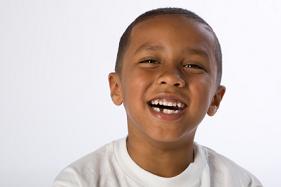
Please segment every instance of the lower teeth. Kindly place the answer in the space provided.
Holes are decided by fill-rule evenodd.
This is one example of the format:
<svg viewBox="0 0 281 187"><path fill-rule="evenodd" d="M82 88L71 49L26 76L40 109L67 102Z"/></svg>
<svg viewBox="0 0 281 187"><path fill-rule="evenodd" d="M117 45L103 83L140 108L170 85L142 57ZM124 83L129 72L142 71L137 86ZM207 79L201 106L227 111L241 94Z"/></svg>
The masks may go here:
<svg viewBox="0 0 281 187"><path fill-rule="evenodd" d="M158 112L162 112L166 114L174 114L179 113L179 110L175 110L165 109L161 109L157 107L152 107L154 111Z"/></svg>
<svg viewBox="0 0 281 187"><path fill-rule="evenodd" d="M153 110L157 112L160 112L160 108L154 107L153 106Z"/></svg>

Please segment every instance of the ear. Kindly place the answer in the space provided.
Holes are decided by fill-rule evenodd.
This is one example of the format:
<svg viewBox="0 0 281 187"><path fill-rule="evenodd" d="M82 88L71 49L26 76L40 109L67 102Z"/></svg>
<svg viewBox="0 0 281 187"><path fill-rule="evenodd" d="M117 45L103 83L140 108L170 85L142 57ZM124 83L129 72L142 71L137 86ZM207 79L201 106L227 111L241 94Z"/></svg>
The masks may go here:
<svg viewBox="0 0 281 187"><path fill-rule="evenodd" d="M226 89L225 87L220 85L217 89L215 94L213 98L210 106L209 107L207 112L209 116L213 116L217 111L219 107L220 103L221 102L224 95Z"/></svg>
<svg viewBox="0 0 281 187"><path fill-rule="evenodd" d="M117 105L121 105L123 103L123 99L121 87L121 83L120 79L119 74L118 74L115 72L111 73L110 73L108 77L109 84L110 88L110 92L111 98L114 104Z"/></svg>

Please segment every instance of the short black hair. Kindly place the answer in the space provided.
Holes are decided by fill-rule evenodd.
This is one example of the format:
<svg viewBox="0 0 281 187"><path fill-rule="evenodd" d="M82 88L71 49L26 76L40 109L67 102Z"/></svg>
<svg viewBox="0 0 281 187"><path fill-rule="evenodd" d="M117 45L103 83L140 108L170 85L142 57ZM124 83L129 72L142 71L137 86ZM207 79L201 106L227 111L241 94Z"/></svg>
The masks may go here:
<svg viewBox="0 0 281 187"><path fill-rule="evenodd" d="M126 29L124 33L122 35L120 39L119 44L116 61L115 66L115 71L120 74L122 67L122 59L126 49L127 49L130 40L130 36L131 32L134 27L134 26L143 21L158 15L181 15L194 20L205 25L209 28L215 39L215 59L217 63L217 81L220 85L222 73L222 54L220 44L218 39L215 33L210 25L202 18L193 12L182 8L157 8L159 9L154 9L146 12L137 17Z"/></svg>

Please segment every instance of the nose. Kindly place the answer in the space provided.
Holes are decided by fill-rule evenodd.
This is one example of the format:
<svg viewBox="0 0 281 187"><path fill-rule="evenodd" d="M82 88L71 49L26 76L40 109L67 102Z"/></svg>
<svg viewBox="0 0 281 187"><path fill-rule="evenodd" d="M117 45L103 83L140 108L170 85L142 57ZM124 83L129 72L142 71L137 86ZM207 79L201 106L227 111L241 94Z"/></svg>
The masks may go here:
<svg viewBox="0 0 281 187"><path fill-rule="evenodd" d="M185 87L186 82L185 81L183 77L182 72L180 72L180 70L172 68L170 68L166 70L159 76L158 80L158 84L162 85L166 85L178 87Z"/></svg>

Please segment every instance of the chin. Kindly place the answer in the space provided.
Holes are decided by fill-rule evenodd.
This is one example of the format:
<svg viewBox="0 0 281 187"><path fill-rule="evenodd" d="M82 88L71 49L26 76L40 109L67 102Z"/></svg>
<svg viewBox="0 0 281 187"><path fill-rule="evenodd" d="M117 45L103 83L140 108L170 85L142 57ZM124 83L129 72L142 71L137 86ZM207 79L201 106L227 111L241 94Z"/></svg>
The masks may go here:
<svg viewBox="0 0 281 187"><path fill-rule="evenodd" d="M157 143L176 144L180 144L184 143L184 144L193 142L194 140L195 135L196 131L196 126L192 128L184 127L172 129L164 129L160 130L159 127L153 131L151 130L153 129L149 129L146 134L153 142Z"/></svg>
<svg viewBox="0 0 281 187"><path fill-rule="evenodd" d="M183 142L187 143L188 142L193 141L193 139L194 135L190 136L192 137L187 137L186 138L185 133L169 133L164 135L162 134L152 134L149 136L152 142L153 140L156 143L167 144L183 143Z"/></svg>

